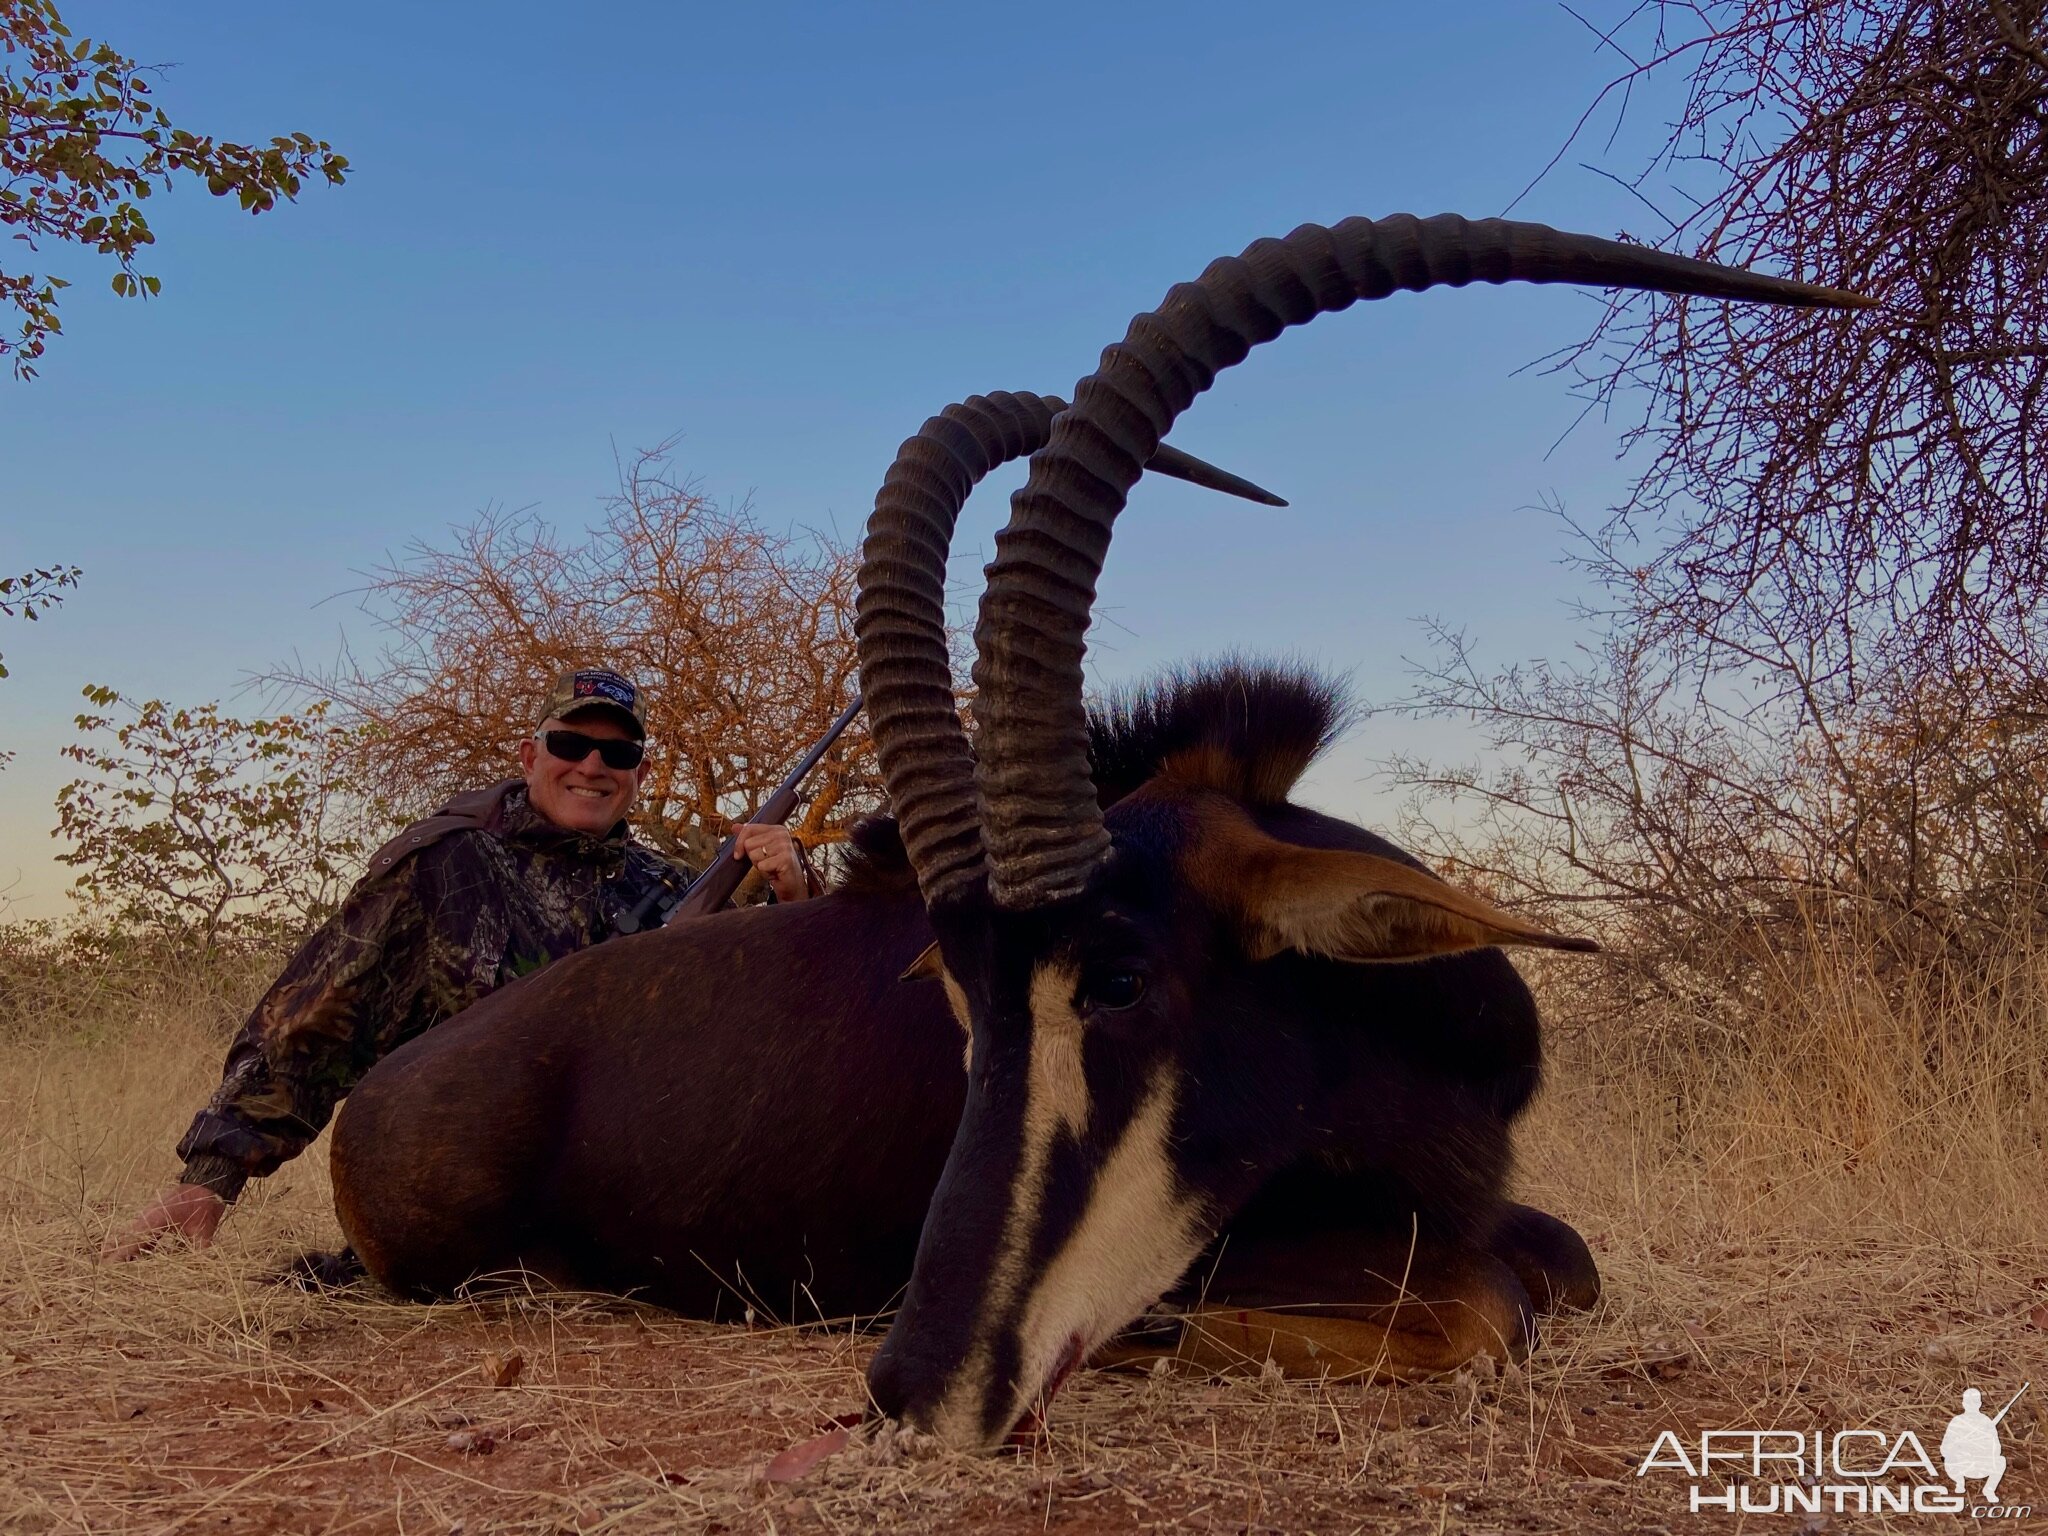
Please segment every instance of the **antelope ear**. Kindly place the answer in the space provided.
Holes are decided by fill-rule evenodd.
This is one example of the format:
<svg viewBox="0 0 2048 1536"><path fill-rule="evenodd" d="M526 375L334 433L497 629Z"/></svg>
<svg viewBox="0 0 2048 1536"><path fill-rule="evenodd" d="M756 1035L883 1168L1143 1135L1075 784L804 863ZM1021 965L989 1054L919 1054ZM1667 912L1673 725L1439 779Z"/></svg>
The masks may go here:
<svg viewBox="0 0 2048 1536"><path fill-rule="evenodd" d="M1406 960L1494 945L1516 945L1589 952L1600 947L1591 939L1561 935L1528 922L1428 874L1391 859L1364 853L1303 848L1255 833L1237 840L1239 857L1233 893L1244 918L1246 950L1257 960L1290 950L1347 961Z"/></svg>
<svg viewBox="0 0 2048 1536"><path fill-rule="evenodd" d="M944 967L938 944L935 940L926 946L899 976L899 981L938 979L943 977Z"/></svg>

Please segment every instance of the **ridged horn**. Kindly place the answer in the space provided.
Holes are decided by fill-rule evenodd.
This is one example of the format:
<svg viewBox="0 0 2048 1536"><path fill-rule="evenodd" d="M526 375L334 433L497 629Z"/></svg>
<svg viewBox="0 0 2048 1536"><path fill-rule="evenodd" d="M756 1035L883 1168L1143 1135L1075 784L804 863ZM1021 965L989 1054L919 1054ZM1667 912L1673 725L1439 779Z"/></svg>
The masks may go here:
<svg viewBox="0 0 2048 1536"><path fill-rule="evenodd" d="M1043 447L1066 402L1055 396L999 392L950 405L901 446L878 494L863 548L855 621L863 694L881 769L911 862L928 903L959 895L982 880L984 861L970 750L957 714L945 633L944 597L948 554L957 516L974 487L992 468ZM1151 467L1202 486L1280 507L1287 503L1260 487L1177 450L1157 445L1147 456Z"/></svg>
<svg viewBox="0 0 2048 1536"><path fill-rule="evenodd" d="M975 714L981 732L978 783L983 808L991 895L1004 908L1028 909L1078 894L1110 848L1089 771L1082 687L1084 636L1114 521L1143 466L1179 414L1225 369L1289 326L1390 293L1480 281L1587 284L1816 307L1861 307L1872 301L1846 293L1523 222L1398 215L1383 220L1349 219L1332 228L1304 224L1283 239L1263 239L1171 290L1159 309L1139 316L1076 390L1074 407L1059 417L997 541L976 629Z"/></svg>

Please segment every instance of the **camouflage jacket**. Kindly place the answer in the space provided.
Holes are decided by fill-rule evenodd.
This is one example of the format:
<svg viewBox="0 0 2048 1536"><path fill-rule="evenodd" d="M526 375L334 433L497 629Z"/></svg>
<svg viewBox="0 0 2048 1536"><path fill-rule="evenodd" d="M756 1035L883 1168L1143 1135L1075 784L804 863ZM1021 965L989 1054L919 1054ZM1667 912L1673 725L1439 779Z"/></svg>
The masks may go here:
<svg viewBox="0 0 2048 1536"><path fill-rule="evenodd" d="M603 840L559 828L530 808L524 786L515 781L459 802L488 807L483 815L433 817L385 847L333 917L304 943L254 1009L229 1051L222 1083L177 1147L187 1166L183 1177L233 1200L248 1177L268 1174L311 1142L330 1118L336 1104L378 1059L513 979L635 926L655 926L648 903L686 890L692 873L631 838L622 825Z"/></svg>

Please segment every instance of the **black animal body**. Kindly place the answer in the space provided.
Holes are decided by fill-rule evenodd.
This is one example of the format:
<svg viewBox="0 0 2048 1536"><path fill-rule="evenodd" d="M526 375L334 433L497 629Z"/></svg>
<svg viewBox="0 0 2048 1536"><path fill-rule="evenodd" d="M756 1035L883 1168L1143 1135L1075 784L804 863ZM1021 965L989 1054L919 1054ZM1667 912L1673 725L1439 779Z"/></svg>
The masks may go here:
<svg viewBox="0 0 2048 1536"><path fill-rule="evenodd" d="M633 1294L699 1317L870 1318L896 1303L909 1277L928 1203L952 1144L967 1086L963 1031L934 973L908 977L934 938L893 820L860 826L847 880L823 899L697 918L581 951L494 995L380 1062L344 1104L331 1158L344 1232L372 1274L402 1292L443 1295L483 1276L531 1272L559 1285ZM1478 1255L1494 1244L1540 1288L1591 1300L1591 1262L1569 1241L1548 1258L1556 1280L1521 1252L1504 1194L1512 1125L1540 1081L1540 1038L1534 1001L1504 956L1490 949L1403 965L1363 966L1282 953L1219 985L1209 1003L1223 1030L1191 1076L1269 1080L1251 1115L1304 1128L1288 1167L1260 1170L1264 1193L1244 1210L1244 1261L1221 1242L1223 1275L1235 1275L1276 1226L1296 1241L1331 1232L1405 1248L1412 1237ZM1093 742L1111 824L1172 844L1188 835L1160 784L1195 774L1271 836L1306 849L1350 850L1416 867L1381 837L1287 801L1293 782L1335 734L1342 710L1335 692L1307 673L1232 663L1171 677L1095 716ZM1347 1267L1263 1275L1262 1304L1358 1301L1366 1294ZM1529 1302L1509 1275L1506 1308L1487 1319L1505 1343L1523 1346ZM1155 1327L1119 1353L1188 1347L1183 1330ZM1195 1266L1217 1305L1242 1297L1211 1262ZM1218 1131L1263 1160L1272 1131ZM1205 967L1187 957L1191 986Z"/></svg>

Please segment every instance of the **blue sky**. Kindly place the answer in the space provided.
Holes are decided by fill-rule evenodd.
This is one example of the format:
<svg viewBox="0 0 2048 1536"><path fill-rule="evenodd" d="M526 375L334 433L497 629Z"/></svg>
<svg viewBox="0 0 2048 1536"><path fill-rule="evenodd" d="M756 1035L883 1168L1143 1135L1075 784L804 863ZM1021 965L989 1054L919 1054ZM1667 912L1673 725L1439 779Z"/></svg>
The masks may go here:
<svg viewBox="0 0 2048 1536"><path fill-rule="evenodd" d="M71 0L67 22L167 71L157 98L185 126L241 138L305 130L351 158L350 182L255 220L189 185L149 203L163 296L147 304L115 300L100 259L52 247L42 265L75 281L39 380L0 383L0 564L79 563L85 583L59 611L1 634L0 721L17 761L0 776L0 877L18 917L66 911L48 828L84 683L191 702L235 695L251 672L376 637L342 594L377 560L498 503L580 527L612 482L612 454L680 433L678 465L717 497L749 496L764 520L857 533L896 443L948 399L994 387L1066 392L1131 317L1214 257L1303 221L1399 211L1498 214L1546 162L1615 64L1563 9L1530 2L1461 6L1139 4L992 8L892 5L151 5ZM1121 523L1105 578L1092 667L1102 683L1227 647L1300 654L1351 674L1366 697L1397 697L1425 614L1467 629L1501 662L1569 647L1572 580L1543 496L1591 516L1622 486L1613 427L1590 421L1552 451L1579 409L1559 380L1519 368L1588 327L1598 296L1521 287L1397 297L1290 333L1232 372L1182 420L1173 440L1291 498L1278 514L1147 481ZM1576 163L1601 151L1596 134L1521 204L1517 215L1601 233L1657 233L1640 204ZM1458 736L1385 717L1368 723L1315 777L1312 798L1355 816L1385 815L1370 760L1389 749ZM1014 478L979 495L962 526L963 575L986 553Z"/></svg>

